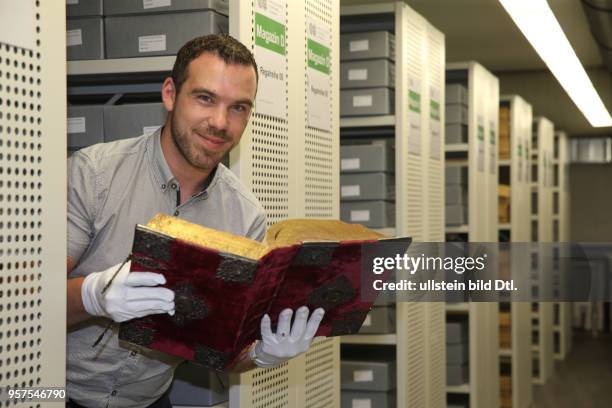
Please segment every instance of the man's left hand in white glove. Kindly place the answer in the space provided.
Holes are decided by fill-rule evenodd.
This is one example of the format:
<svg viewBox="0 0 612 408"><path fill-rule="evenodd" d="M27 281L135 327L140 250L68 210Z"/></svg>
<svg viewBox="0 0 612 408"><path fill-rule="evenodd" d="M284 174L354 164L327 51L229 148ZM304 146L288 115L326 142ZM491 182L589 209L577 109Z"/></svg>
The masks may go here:
<svg viewBox="0 0 612 408"><path fill-rule="evenodd" d="M293 325L291 327L291 321L293 313L292 309L286 309L281 312L279 316L276 333L272 333L270 317L267 314L262 317L261 324L261 332L262 340L258 341L250 353L251 360L259 367L267 368L275 366L280 364L307 351L313 339L324 316L325 311L321 308L315 309L308 319L309 311L307 306L302 306L297 310Z"/></svg>

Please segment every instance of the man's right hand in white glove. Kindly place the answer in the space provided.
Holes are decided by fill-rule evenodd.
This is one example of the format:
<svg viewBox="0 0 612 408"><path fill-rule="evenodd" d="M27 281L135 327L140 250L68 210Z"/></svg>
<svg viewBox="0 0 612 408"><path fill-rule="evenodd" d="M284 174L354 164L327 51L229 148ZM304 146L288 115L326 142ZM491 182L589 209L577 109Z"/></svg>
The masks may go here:
<svg viewBox="0 0 612 408"><path fill-rule="evenodd" d="M169 289L156 286L165 284L165 277L159 273L145 272L129 273L131 261L127 261L123 266L119 264L111 267L104 271L91 273L85 277L81 289L82 302L86 312L93 316L100 316L107 317L116 322L121 322L153 314L174 314L174 292ZM121 268L106 291L101 293L120 266Z"/></svg>

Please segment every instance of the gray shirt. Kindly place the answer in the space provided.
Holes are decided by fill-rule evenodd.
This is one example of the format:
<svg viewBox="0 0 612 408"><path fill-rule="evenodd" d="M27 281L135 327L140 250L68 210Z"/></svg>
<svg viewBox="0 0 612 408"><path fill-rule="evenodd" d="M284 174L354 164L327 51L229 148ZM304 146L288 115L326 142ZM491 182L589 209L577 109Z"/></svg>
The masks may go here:
<svg viewBox="0 0 612 408"><path fill-rule="evenodd" d="M265 235L266 221L263 209L252 193L246 189L232 172L220 163L212 180L206 189L177 207L177 196L180 186L170 171L162 152L159 130L153 134L90 147L77 152L70 157L68 165L68 255L78 262L69 277L84 276L92 272L104 270L123 261L130 254L135 224L146 224L156 213L166 213L205 226L260 240ZM68 332L67 379L68 396L80 404L90 407L145 407L159 398L170 385L174 369L181 360L157 353L131 348L118 341L116 324L107 333L96 347L91 347L110 321L105 319L87 321Z"/></svg>

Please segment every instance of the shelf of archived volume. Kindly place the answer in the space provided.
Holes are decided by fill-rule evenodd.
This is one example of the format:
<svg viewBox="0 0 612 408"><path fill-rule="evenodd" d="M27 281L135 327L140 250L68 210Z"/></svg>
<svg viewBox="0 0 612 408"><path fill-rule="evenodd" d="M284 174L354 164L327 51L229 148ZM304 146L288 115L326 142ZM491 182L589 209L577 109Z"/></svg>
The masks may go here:
<svg viewBox="0 0 612 408"><path fill-rule="evenodd" d="M443 119L444 78L445 40L443 35L403 2L390 2L385 4L344 6L341 10L340 86L341 134L341 218L349 222L359 222L392 235L413 237L414 242L443 241L443 131L440 124ZM363 325L360 334L342 337L342 401L347 407L368 399L374 405L387 402L391 406L415 407L419 406L446 407L444 375L444 309L441 303L401 302L384 295L379 298ZM373 373L372 378L363 378L364 373Z"/></svg>

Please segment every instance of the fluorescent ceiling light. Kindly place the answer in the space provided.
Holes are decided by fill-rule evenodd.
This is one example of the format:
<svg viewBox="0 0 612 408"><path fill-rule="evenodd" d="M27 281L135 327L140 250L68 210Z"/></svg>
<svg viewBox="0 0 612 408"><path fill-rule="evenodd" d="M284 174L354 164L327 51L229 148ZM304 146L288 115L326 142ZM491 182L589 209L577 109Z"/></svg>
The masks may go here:
<svg viewBox="0 0 612 408"><path fill-rule="evenodd" d="M555 17L546 0L499 0L523 34L528 40L573 101L593 127L612 126L612 119Z"/></svg>

